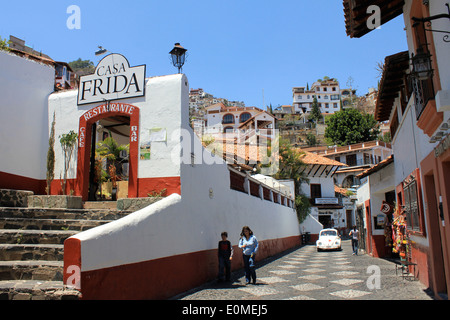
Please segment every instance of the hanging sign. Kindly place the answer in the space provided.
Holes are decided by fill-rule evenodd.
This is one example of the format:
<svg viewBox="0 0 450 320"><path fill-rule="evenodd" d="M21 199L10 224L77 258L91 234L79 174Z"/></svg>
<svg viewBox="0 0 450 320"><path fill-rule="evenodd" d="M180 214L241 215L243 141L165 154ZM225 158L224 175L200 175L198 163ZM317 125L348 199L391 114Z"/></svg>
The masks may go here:
<svg viewBox="0 0 450 320"><path fill-rule="evenodd" d="M383 201L380 211L385 214L389 214L392 213L393 209L394 209L392 205L391 205L385 201Z"/></svg>
<svg viewBox="0 0 450 320"><path fill-rule="evenodd" d="M94 74L80 77L80 82L78 94L78 105L82 105L106 101L145 96L145 81L146 65L130 67L128 60L123 56L119 54L111 54L102 59L97 66Z"/></svg>

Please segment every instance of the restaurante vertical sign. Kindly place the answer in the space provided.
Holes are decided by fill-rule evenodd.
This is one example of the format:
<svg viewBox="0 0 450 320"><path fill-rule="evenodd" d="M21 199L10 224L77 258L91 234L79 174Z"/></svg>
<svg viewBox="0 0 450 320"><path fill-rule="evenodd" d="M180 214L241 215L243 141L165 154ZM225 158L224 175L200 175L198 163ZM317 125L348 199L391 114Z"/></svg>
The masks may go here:
<svg viewBox="0 0 450 320"><path fill-rule="evenodd" d="M111 54L102 59L96 68L95 73L87 76L80 77L80 82L78 94L78 105L129 98L145 96L145 79L146 65L130 67L128 60L123 56L119 54Z"/></svg>

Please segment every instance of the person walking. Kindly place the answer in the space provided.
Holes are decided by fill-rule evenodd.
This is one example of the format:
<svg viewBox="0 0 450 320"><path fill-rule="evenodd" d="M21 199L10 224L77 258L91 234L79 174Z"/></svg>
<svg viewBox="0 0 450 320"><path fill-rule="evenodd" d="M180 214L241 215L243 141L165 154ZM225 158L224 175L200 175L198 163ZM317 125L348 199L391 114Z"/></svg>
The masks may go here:
<svg viewBox="0 0 450 320"><path fill-rule="evenodd" d="M243 248L243 258L245 271L246 283L247 284L251 283L256 284L255 255L258 249L258 240L254 235L252 231L248 226L244 226L241 233L241 237L239 243L239 248Z"/></svg>
<svg viewBox="0 0 450 320"><path fill-rule="evenodd" d="M359 235L359 231L357 230L355 225L353 225L352 229L349 234L352 238L352 247L353 251L352 255L358 255L358 251Z"/></svg>
<svg viewBox="0 0 450 320"><path fill-rule="evenodd" d="M233 252L233 248L230 241L228 239L228 232L222 232L221 235L222 240L218 244L218 259L219 263L218 282L224 282L222 281L230 282L231 278L231 263ZM223 274L225 270L225 275Z"/></svg>

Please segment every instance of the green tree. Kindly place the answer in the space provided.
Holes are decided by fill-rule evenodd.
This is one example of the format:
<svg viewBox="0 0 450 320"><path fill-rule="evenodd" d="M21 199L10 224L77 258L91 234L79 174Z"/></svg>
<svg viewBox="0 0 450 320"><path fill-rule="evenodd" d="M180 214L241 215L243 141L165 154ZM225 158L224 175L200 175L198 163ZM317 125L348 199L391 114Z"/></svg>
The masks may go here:
<svg viewBox="0 0 450 320"><path fill-rule="evenodd" d="M60 142L64 155L64 178L61 183L63 193L67 195L66 185L67 187L67 175L72 157L77 141L78 135L73 130L68 133L69 134L64 134L60 136Z"/></svg>
<svg viewBox="0 0 450 320"><path fill-rule="evenodd" d="M315 122L316 124L321 120L323 119L323 114L322 116L321 112L316 95L313 100L313 101L310 114L309 116L309 120L311 120Z"/></svg>
<svg viewBox="0 0 450 320"><path fill-rule="evenodd" d="M111 164L114 166L116 171L118 175L122 175L122 169L120 165L120 154L123 150L129 152L129 145L119 145L112 137L108 137L103 141L97 143L96 153L101 160L105 158L108 162L106 167L109 168Z"/></svg>
<svg viewBox="0 0 450 320"><path fill-rule="evenodd" d="M303 173L305 165L302 160L303 153L293 148L288 139L280 139L279 148L280 161L279 170L273 177L276 179L291 179L294 181L295 189L295 201L298 217L300 222L303 222L310 210L310 205L305 196L301 192L301 184L308 181L308 180Z"/></svg>
<svg viewBox="0 0 450 320"><path fill-rule="evenodd" d="M69 65L75 73L82 76L83 75L93 74L95 71L95 66L93 62L89 60L83 60L80 58L77 60L73 61L69 63Z"/></svg>
<svg viewBox="0 0 450 320"><path fill-rule="evenodd" d="M344 109L330 116L326 120L327 127L325 131L325 137L329 143L341 146L376 140L380 131L379 130L377 121L374 119L373 115L367 114L363 114L356 109L348 108L349 109Z"/></svg>
<svg viewBox="0 0 450 320"><path fill-rule="evenodd" d="M306 139L306 141L309 147L314 146L318 144L318 141L315 135L311 133L308 133Z"/></svg>
<svg viewBox="0 0 450 320"><path fill-rule="evenodd" d="M9 47L10 41L6 39L3 39L0 35L0 50L9 51Z"/></svg>

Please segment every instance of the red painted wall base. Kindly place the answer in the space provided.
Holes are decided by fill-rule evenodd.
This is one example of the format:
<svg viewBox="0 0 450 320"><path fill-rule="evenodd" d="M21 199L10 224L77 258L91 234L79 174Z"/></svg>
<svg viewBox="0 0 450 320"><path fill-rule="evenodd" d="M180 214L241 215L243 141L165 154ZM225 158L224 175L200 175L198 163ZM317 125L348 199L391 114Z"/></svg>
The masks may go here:
<svg viewBox="0 0 450 320"><path fill-rule="evenodd" d="M137 263L81 273L81 291L83 300L160 300L169 298L193 288L217 277L218 268L217 249L190 253ZM300 245L301 239L297 235L289 238L261 241L257 257L258 261L286 250ZM75 256L80 254L79 240L67 240L65 247L65 275L68 266L73 263L77 264L81 260ZM243 267L241 250L235 247L232 269L236 270Z"/></svg>

